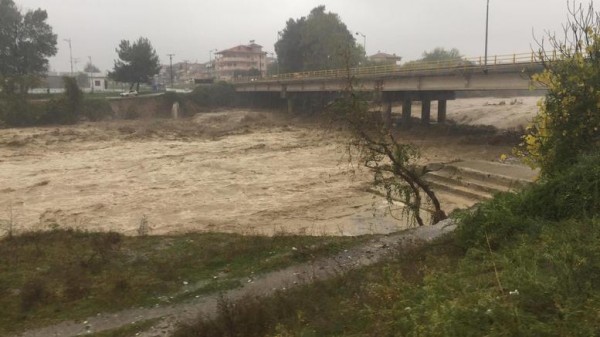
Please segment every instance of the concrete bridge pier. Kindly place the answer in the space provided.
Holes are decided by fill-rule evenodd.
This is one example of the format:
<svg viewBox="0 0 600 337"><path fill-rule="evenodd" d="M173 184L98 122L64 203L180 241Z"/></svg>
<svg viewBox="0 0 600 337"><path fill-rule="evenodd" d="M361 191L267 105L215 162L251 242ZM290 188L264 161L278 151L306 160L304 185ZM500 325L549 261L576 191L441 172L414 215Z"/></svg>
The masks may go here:
<svg viewBox="0 0 600 337"><path fill-rule="evenodd" d="M292 96L288 94L286 98L287 104L287 113L289 114L293 114L294 110L294 100Z"/></svg>
<svg viewBox="0 0 600 337"><path fill-rule="evenodd" d="M386 100L382 118L384 122L385 127L389 129L393 128L392 127L392 104L393 104L392 100Z"/></svg>
<svg viewBox="0 0 600 337"><path fill-rule="evenodd" d="M430 122L431 108L431 100L429 99L424 99L423 98L422 103L421 123L425 124L429 124Z"/></svg>
<svg viewBox="0 0 600 337"><path fill-rule="evenodd" d="M407 127L411 125L412 103L412 100L409 98L405 99L404 99L402 107L402 121L403 125Z"/></svg>
<svg viewBox="0 0 600 337"><path fill-rule="evenodd" d="M444 99L440 99L439 101L438 99L438 113L437 122L438 124L442 124L446 122L447 102L448 101Z"/></svg>

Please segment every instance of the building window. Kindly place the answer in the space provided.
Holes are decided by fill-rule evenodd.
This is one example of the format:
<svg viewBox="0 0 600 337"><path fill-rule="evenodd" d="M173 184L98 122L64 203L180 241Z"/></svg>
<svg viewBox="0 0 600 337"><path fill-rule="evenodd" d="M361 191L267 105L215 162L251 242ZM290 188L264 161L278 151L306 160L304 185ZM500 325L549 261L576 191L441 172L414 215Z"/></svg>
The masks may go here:
<svg viewBox="0 0 600 337"><path fill-rule="evenodd" d="M94 82L94 86L96 87L100 87L101 85L101 81L99 80L95 80Z"/></svg>

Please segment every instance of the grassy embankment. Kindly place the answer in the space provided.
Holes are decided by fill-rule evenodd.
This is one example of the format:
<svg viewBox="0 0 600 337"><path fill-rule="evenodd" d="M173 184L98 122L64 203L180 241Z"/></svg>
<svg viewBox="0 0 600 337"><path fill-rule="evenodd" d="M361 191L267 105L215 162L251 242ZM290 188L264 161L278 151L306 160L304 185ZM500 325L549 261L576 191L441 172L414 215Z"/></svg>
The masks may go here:
<svg viewBox="0 0 600 337"><path fill-rule="evenodd" d="M0 240L0 335L7 335L30 328L42 326L68 319L81 319L102 312L109 312L133 307L163 305L182 301L200 295L237 287L251 278L262 273L309 260L319 256L331 254L356 243L363 242L367 238L277 236L271 237L208 233L193 233L177 236L150 236L128 237L115 233L90 233L67 230L54 230L47 232L33 232Z"/></svg>
<svg viewBox="0 0 600 337"><path fill-rule="evenodd" d="M505 193L457 216L459 226L456 232L425 247L399 252L395 259L331 280L280 293L267 299L248 298L235 303L223 301L216 319L200 319L195 324L182 327L175 336L459 336L600 336L600 206L600 156L583 159L562 175L532 186L519 193Z"/></svg>

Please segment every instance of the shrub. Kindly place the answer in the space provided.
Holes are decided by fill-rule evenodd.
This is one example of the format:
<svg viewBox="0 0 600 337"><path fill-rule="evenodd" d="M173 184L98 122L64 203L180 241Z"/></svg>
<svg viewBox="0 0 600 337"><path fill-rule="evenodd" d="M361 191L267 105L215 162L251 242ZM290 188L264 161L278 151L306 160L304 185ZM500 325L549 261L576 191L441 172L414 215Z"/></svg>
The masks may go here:
<svg viewBox="0 0 600 337"><path fill-rule="evenodd" d="M27 96L19 95L8 95L0 104L0 120L10 126L28 126L48 124L74 124L79 118L82 106L82 93L78 86L74 78L64 77L65 89L65 93L59 97L51 100L46 103L36 103L28 102Z"/></svg>
<svg viewBox="0 0 600 337"><path fill-rule="evenodd" d="M48 293L45 282L40 278L35 278L31 279L22 286L20 297L21 295L21 311L28 311L37 305L45 302L46 298L48 297Z"/></svg>
<svg viewBox="0 0 600 337"><path fill-rule="evenodd" d="M236 94L235 89L232 85L225 82L219 82L208 86L200 86L194 89L194 90L189 97L192 102L201 107L225 107L234 106Z"/></svg>
<svg viewBox="0 0 600 337"><path fill-rule="evenodd" d="M37 125L41 124L45 121L47 112L46 110L46 106L42 104L33 104L28 102L24 96L15 95L6 97L6 99L0 100L0 120L8 126L17 126L15 127Z"/></svg>
<svg viewBox="0 0 600 337"><path fill-rule="evenodd" d="M106 119L111 118L115 115L109 103L106 99L100 98L102 99L85 99L82 103L82 115L86 118L91 121L97 121Z"/></svg>
<svg viewBox="0 0 600 337"><path fill-rule="evenodd" d="M83 95L77 84L76 78L64 76L63 78L65 91L63 95L57 99L52 99L48 104L46 114L42 120L42 124L73 124L77 122L79 118L81 107L82 107Z"/></svg>
<svg viewBox="0 0 600 337"><path fill-rule="evenodd" d="M541 74L536 75L535 79L549 89L544 101L540 103L540 111L516 152L524 156L533 165L541 168L542 176L553 176L571 165L579 155L592 151L600 146L600 91L596 90L600 79L600 16L594 12L593 2L586 11L581 5L570 10L571 18L564 28L564 36L549 35L549 40L552 51L540 50L539 57L545 69Z"/></svg>

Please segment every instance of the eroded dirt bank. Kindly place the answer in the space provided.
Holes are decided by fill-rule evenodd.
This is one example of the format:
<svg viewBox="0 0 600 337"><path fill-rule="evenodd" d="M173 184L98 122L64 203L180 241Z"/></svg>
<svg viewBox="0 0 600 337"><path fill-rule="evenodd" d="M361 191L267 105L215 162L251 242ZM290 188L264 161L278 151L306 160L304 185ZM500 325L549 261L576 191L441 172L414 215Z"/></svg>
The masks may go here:
<svg viewBox="0 0 600 337"><path fill-rule="evenodd" d="M366 191L372 177L368 172L348 163L342 135L330 128L321 128L316 124L282 117L274 113L238 110L205 114L186 120L120 121L59 127L0 130L0 219L14 223L17 231L53 227L75 227L92 230L112 230L136 235L142 216L147 218L153 234L176 233L191 231L221 231L266 234L283 233L352 235L399 230L404 225L387 215L385 200ZM433 138L411 135L413 141L423 146L423 161L448 161L460 158L492 159L507 151L507 147L446 139L439 135ZM485 98L478 103L472 100L464 101L496 115L503 107L486 104ZM528 103L520 106L524 112L536 109Z"/></svg>

